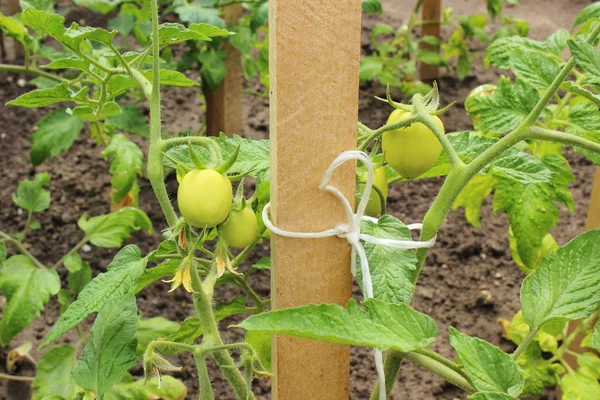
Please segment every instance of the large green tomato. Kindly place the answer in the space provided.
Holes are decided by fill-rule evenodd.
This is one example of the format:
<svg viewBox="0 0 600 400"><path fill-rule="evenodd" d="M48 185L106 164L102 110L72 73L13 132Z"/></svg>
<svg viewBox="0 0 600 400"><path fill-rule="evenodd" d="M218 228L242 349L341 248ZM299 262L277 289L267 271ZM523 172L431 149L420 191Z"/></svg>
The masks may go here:
<svg viewBox="0 0 600 400"><path fill-rule="evenodd" d="M205 170L193 170L187 173L183 178L180 183L178 191L178 201L179 209L185 220L190 224L198 228L211 228L223 222L227 217L231 209L232 197L232 185L228 178L214 170L207 169Z"/></svg>
<svg viewBox="0 0 600 400"><path fill-rule="evenodd" d="M382 147L385 159L402 177L409 179L417 177L430 169L434 165L441 153L442 147L440 143L432 131L423 124L418 122L405 128L386 132L383 134ZM387 123L389 124L399 122L409 118L411 114L402 110L397 109L391 113ZM443 122L436 116L432 116L436 121L442 130L444 130Z"/></svg>
<svg viewBox="0 0 600 400"><path fill-rule="evenodd" d="M379 167L374 170L374 179L373 183L375 187L381 191L384 197L385 202L387 199L388 191L387 176L385 167ZM380 197L376 190L372 189L369 198L365 211L365 215L373 217L377 217L382 211ZM368 178L368 172L363 172L360 177L360 181L366 181ZM359 184L359 188L361 192L364 190L365 184ZM356 207L359 203L358 197L356 200Z"/></svg>
<svg viewBox="0 0 600 400"><path fill-rule="evenodd" d="M253 210L249 207L247 207L241 210L232 210L227 221L220 227L220 234L227 244L236 248L244 248L252 243L256 238L258 231L258 225L256 217Z"/></svg>

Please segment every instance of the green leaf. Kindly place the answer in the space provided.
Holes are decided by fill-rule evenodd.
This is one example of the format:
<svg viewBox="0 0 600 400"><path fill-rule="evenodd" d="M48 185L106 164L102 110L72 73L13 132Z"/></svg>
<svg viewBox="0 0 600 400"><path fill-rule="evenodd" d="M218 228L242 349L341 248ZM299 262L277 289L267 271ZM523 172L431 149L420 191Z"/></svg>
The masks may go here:
<svg viewBox="0 0 600 400"><path fill-rule="evenodd" d="M528 396L542 396L545 388L554 387L558 383L559 375L564 371L560 364L555 364L550 362L542 357L542 350L537 342L532 342L526 349L517 360L517 364L520 368L525 379L524 389L521 395Z"/></svg>
<svg viewBox="0 0 600 400"><path fill-rule="evenodd" d="M267 257L263 258L261 258L258 262L253 265L253 268L264 270L268 270L271 269L271 258Z"/></svg>
<svg viewBox="0 0 600 400"><path fill-rule="evenodd" d="M476 129L484 132L501 134L513 130L528 116L530 112L535 106L539 98L537 90L522 80L518 78L513 85L509 78L501 77L495 90L490 93L480 93L476 95L469 95L466 100L465 107L473 119L473 123Z"/></svg>
<svg viewBox="0 0 600 400"><path fill-rule="evenodd" d="M54 13L49 13L31 8L27 8L21 15L21 19L24 24L38 32L46 34L61 42L66 31L64 24L65 18Z"/></svg>
<svg viewBox="0 0 600 400"><path fill-rule="evenodd" d="M6 260L7 256L7 248L5 242L0 242L0 264Z"/></svg>
<svg viewBox="0 0 600 400"><path fill-rule="evenodd" d="M120 34L125 38L129 36L136 24L136 19L134 16L128 15L122 12L121 11L118 15L108 21L107 26L108 28L116 31Z"/></svg>
<svg viewBox="0 0 600 400"><path fill-rule="evenodd" d="M98 42L107 45L111 45L114 38L118 32L116 31L110 31L110 32L100 28L88 27L80 27L77 23L73 23L65 32L61 42L66 43L73 48L78 48L80 44L83 40L88 40Z"/></svg>
<svg viewBox="0 0 600 400"><path fill-rule="evenodd" d="M383 69L383 65L381 59L376 56L368 56L361 59L360 64L359 77L360 81L370 81L374 79Z"/></svg>
<svg viewBox="0 0 600 400"><path fill-rule="evenodd" d="M204 82L205 82L210 90L214 92L218 89L226 74L226 68L225 63L226 53L223 51L211 49L203 52L198 55L198 60L201 64L200 72Z"/></svg>
<svg viewBox="0 0 600 400"><path fill-rule="evenodd" d="M379 245L363 242L364 247L367 257L373 285L373 297L388 303L401 303L410 304L414 289L412 281L416 270L416 253L412 250L399 249L389 246ZM390 215L383 215L377 222L365 221L361 222L361 232L382 239L405 240L412 240L409 229L398 219ZM356 267L357 281L362 285L362 276L361 269Z"/></svg>
<svg viewBox="0 0 600 400"><path fill-rule="evenodd" d="M600 112L596 105L586 102L582 102L574 105L569 108L568 126L566 128L566 132L582 135L588 132L597 130L600 125Z"/></svg>
<svg viewBox="0 0 600 400"><path fill-rule="evenodd" d="M564 62L561 56L562 49L566 47L566 41L570 36L566 30L563 29L558 31L549 38L547 42L541 42L522 37L516 36L507 37L498 39L492 42L486 51L486 58L497 67L503 69L510 69L513 67L511 60L518 52L525 55L531 55L536 54L538 59L547 59L554 58L556 62Z"/></svg>
<svg viewBox="0 0 600 400"><path fill-rule="evenodd" d="M174 276L176 271L181 264L182 259L178 258L174 258L165 261L153 268L146 269L140 277L138 285L135 291L136 293L140 291L152 283L160 279Z"/></svg>
<svg viewBox="0 0 600 400"><path fill-rule="evenodd" d="M531 268L541 247L544 238L551 228L555 226L561 211L554 202L564 203L572 213L574 206L574 202L568 186L574 178L567 161L558 155L548 154L543 159L544 164L555 173L551 182L525 185L517 182L504 179L500 179L497 185L493 203L494 212L503 211L507 213L512 231L517 241L518 254L525 265Z"/></svg>
<svg viewBox="0 0 600 400"><path fill-rule="evenodd" d="M67 83L63 82L53 87L46 89L38 89L25 93L16 99L9 102L6 104L9 105L20 106L28 108L34 108L41 107L65 101L75 101L83 96L87 96L88 88L83 88L78 92L71 92Z"/></svg>
<svg viewBox="0 0 600 400"><path fill-rule="evenodd" d="M128 245L118 252L107 268L107 272L101 273L82 289L78 297L60 317L47 335L41 346L45 346L51 343L63 334L78 324L91 313L100 311L111 301L120 299L130 294L134 293L139 277L144 271L146 264L146 259L141 258L140 248L133 245Z"/></svg>
<svg viewBox="0 0 600 400"><path fill-rule="evenodd" d="M589 317L600 302L600 258L597 254L599 250L600 230L596 229L578 236L557 250L549 257L543 260L540 266L524 280L521 291L521 303L525 320L534 329L538 328L542 323L558 318L562 318L571 320Z"/></svg>
<svg viewBox="0 0 600 400"><path fill-rule="evenodd" d="M510 58L510 68L517 78L521 78L532 86L541 91L547 89L558 74L564 63L555 57L544 53L536 52L530 52L519 48L515 48Z"/></svg>
<svg viewBox="0 0 600 400"><path fill-rule="evenodd" d="M41 68L52 69L72 69L85 71L89 70L89 62L81 59L75 56L70 56L72 57L62 58L54 60L48 64L40 66Z"/></svg>
<svg viewBox="0 0 600 400"><path fill-rule="evenodd" d="M21 255L16 255L3 262L0 271L0 287L7 301L7 305L2 311L2 320L0 320L0 345L4 346L21 331L32 323L35 318L39 317L45 305L49 300L51 295L56 295L60 289L60 279L55 270L36 268L28 257Z"/></svg>
<svg viewBox="0 0 600 400"><path fill-rule="evenodd" d="M211 38L216 37L226 37L234 34L228 30L213 25L202 23L191 23L187 28L191 30L202 34L207 37Z"/></svg>
<svg viewBox="0 0 600 400"><path fill-rule="evenodd" d="M175 12L183 22L192 23L200 23L212 25L221 28L225 28L225 22L220 16L219 10L213 7L215 2L208 2L201 0L188 1L186 0L175 0L173 4Z"/></svg>
<svg viewBox="0 0 600 400"><path fill-rule="evenodd" d="M75 252L64 260L64 264L68 271L68 286L71 291L78 295L83 289L92 279L92 273L90 264L82 260L80 256Z"/></svg>
<svg viewBox="0 0 600 400"><path fill-rule="evenodd" d="M497 179L493 177L490 173L483 175L478 175L472 178L457 197L452 208L455 209L461 207L465 208L465 216L467 221L477 228L481 228L480 217L480 212L483 201L489 196L497 183Z"/></svg>
<svg viewBox="0 0 600 400"><path fill-rule="evenodd" d="M11 37L18 41L22 43L26 43L26 41L29 36L28 32L24 25L14 17L10 16L5 16L0 11L0 29L7 35L5 36Z"/></svg>
<svg viewBox="0 0 600 400"><path fill-rule="evenodd" d="M600 55L594 46L587 43L573 40L569 40L568 42L572 55L575 60L577 65L582 71L585 74L590 78L596 80L600 80Z"/></svg>
<svg viewBox="0 0 600 400"><path fill-rule="evenodd" d="M104 105L100 111L97 107L87 106L79 106L71 110L71 114L82 119L90 122L94 122L106 119L106 118L120 114L120 109L118 104L112 101L107 101Z"/></svg>
<svg viewBox="0 0 600 400"><path fill-rule="evenodd" d="M85 124L85 122L79 118L68 114L63 107L54 110L36 123L38 128L31 138L33 142L30 153L31 161L34 166L41 165L48 157L54 157L63 151L68 150L72 145L79 135Z"/></svg>
<svg viewBox="0 0 600 400"><path fill-rule="evenodd" d="M116 203L126 196L137 182L136 177L142 175L143 154L140 148L123 134L117 134L113 136L108 147L104 150L102 154L105 159L113 157L109 171L112 176L111 185L113 190L111 202ZM140 223L141 228L151 229L150 221L144 221Z"/></svg>
<svg viewBox="0 0 600 400"><path fill-rule="evenodd" d="M156 317L152 318L139 320L135 336L137 343L136 354L141 356L150 342L159 338L163 338L168 337L178 331L180 327L179 323L171 321L162 317Z"/></svg>
<svg viewBox="0 0 600 400"><path fill-rule="evenodd" d="M367 13L381 14L383 12L383 8L380 0L362 0L362 12Z"/></svg>
<svg viewBox="0 0 600 400"><path fill-rule="evenodd" d="M596 349L600 349L600 324L596 323L594 327L594 328L591 341L592 346Z"/></svg>
<svg viewBox="0 0 600 400"><path fill-rule="evenodd" d="M77 384L85 389L95 392L100 400L102 400L105 393L115 384L119 382L128 369L138 362L138 358L135 353L137 341L134 337L137 324L137 308L135 295L131 294L120 299L115 300L105 305L96 318L91 330L89 340L73 372L73 377Z"/></svg>
<svg viewBox="0 0 600 400"><path fill-rule="evenodd" d="M584 97L594 103L596 107L600 107L600 96L594 94L582 87L578 85L572 81L566 81L561 84L560 88L573 94Z"/></svg>
<svg viewBox="0 0 600 400"><path fill-rule="evenodd" d="M105 395L104 400L160 399L163 400L181 400L186 398L187 394L187 388L182 382L171 376L166 375L161 377L153 377L147 380L137 380L133 382L124 382L114 385Z"/></svg>
<svg viewBox="0 0 600 400"><path fill-rule="evenodd" d="M580 25L591 19L600 18L600 2L594 2L581 10L577 16L574 22L573 27Z"/></svg>
<svg viewBox="0 0 600 400"><path fill-rule="evenodd" d="M272 371L272 362L271 345L272 343L271 338L271 334L261 331L247 331L244 340L250 345L257 354L262 366L268 370L268 371Z"/></svg>
<svg viewBox="0 0 600 400"><path fill-rule="evenodd" d="M159 46L166 46L190 40L195 40L210 41L211 39L199 30L192 30L187 28L181 24L175 23L164 23L159 26Z"/></svg>
<svg viewBox="0 0 600 400"><path fill-rule="evenodd" d="M184 87L199 86L199 83L188 78L180 72L166 69L160 69L160 82L162 85ZM143 74L150 82L152 78L152 70L143 71Z"/></svg>
<svg viewBox="0 0 600 400"><path fill-rule="evenodd" d="M138 105L127 103L121 103L119 104L121 111L120 115L109 117L108 120L115 128L129 133L144 137L149 137L149 129L148 120Z"/></svg>
<svg viewBox="0 0 600 400"><path fill-rule="evenodd" d="M515 362L509 354L505 353L497 347L481 339L462 334L450 326L449 331L451 344L458 354L458 362L462 366L470 381L477 390L484 391L500 392L515 396L519 395L523 389L524 381Z"/></svg>
<svg viewBox="0 0 600 400"><path fill-rule="evenodd" d="M114 98L119 95L124 93L129 89L138 87L138 82L133 78L129 76L121 75L115 75L107 82L107 93L110 98Z"/></svg>
<svg viewBox="0 0 600 400"><path fill-rule="evenodd" d="M32 384L33 388L37 389L33 395L33 400L42 400L50 396L61 396L66 399L74 399L76 388L71 376L71 371L75 365L76 355L76 349L67 344L62 344L48 350L39 361L37 365L35 379Z"/></svg>
<svg viewBox="0 0 600 400"><path fill-rule="evenodd" d="M113 10L119 5L125 2L127 0L75 0L75 3L80 6L82 6L91 10L99 12L102 14L106 14Z"/></svg>
<svg viewBox="0 0 600 400"><path fill-rule="evenodd" d="M351 298L347 309L333 304L310 305L261 313L250 317L237 326L250 331L257 330L272 333L336 343L373 347L383 350L392 348L404 352L411 351L426 346L435 340L437 329L435 323L431 318L412 309L405 304L390 304L374 299L367 300L362 303L368 310L362 308Z"/></svg>
<svg viewBox="0 0 600 400"><path fill-rule="evenodd" d="M468 397L468 400L519 400L515 397L504 393L498 392L480 392L475 394Z"/></svg>
<svg viewBox="0 0 600 400"><path fill-rule="evenodd" d="M562 400L585 400L597 398L600 398L600 384L596 378L580 370L572 373L566 374L561 378L559 383L562 393Z"/></svg>
<svg viewBox="0 0 600 400"><path fill-rule="evenodd" d="M79 228L83 230L91 243L98 247L111 248L116 248L121 246L123 241L128 238L135 232L141 229L145 229L150 233L152 230L151 222L146 214L142 211L136 208L130 207L126 207L112 213L98 216L87 219L85 214L80 217L78 221Z"/></svg>
<svg viewBox="0 0 600 400"><path fill-rule="evenodd" d="M40 212L45 210L49 207L51 199L50 192L44 189L50 182L50 175L46 172L36 174L33 180L24 180L19 183L17 191L13 196L13 200L15 204L24 209L31 212Z"/></svg>

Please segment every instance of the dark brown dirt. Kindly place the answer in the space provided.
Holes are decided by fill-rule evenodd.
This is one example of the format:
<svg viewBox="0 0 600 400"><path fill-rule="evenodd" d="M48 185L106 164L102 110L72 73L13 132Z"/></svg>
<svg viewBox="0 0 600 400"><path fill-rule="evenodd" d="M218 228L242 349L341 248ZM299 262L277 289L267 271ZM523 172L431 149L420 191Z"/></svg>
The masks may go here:
<svg viewBox="0 0 600 400"><path fill-rule="evenodd" d="M512 346L502 338L498 319L508 318L519 309L518 292L523 275L511 261L507 237L506 215L494 215L487 202L482 211L482 229L475 229L466 222L462 211L453 211L440 232L436 247L432 250L417 287L413 304L416 309L432 316L438 324L439 336L433 348L451 358L453 353L448 343L447 328L453 326L469 334L478 336L509 350ZM29 251L50 265L82 238L75 221L84 211L92 216L109 212L109 186L108 163L101 158L102 147L93 142L85 132L70 150L34 169L29 162L30 137L35 124L47 111L8 107L2 104L31 89L17 84L17 76L0 75L0 229L12 233L22 230L25 220L10 199L20 180L43 171L50 172L52 199L50 209L37 216L43 229L31 233L27 240ZM591 1L549 0L542 5L536 0L521 0L520 5L509 10L514 15L529 20L532 38L542 38L559 27L569 27L578 11ZM441 179L396 184L390 190L388 212L408 223L420 221L440 186ZM564 209L557 228L553 232L560 244L582 232L595 168L575 154L569 154L577 178L571 187L576 201L576 212L570 215ZM485 70L479 62L472 76L460 82L449 76L441 76L440 85L444 104L455 100L459 103L443 118L448 131L468 129L472 127L461 103L472 88L496 79L497 71ZM164 93L163 110L165 129L176 132L185 129L197 129L202 121L204 111L196 89L169 89ZM461 393L428 372L408 363L403 369L393 395L393 399L452 399ZM138 298L138 305L144 317L163 316L180 322L194 312L188 294L180 290L167 294L167 284L158 282L142 292ZM370 349L353 348L351 367L351 399L366 400L376 378ZM0 349L0 372L4 371L7 351L25 342L32 342L35 348L59 315L57 301L53 299L39 319L12 341L7 349ZM154 235L137 234L127 242L138 244L145 253L160 241L160 230L165 224L147 181L141 180L140 206L152 219L155 229ZM384 87L369 84L362 86L360 96L360 120L375 128L385 123L389 109L373 97L384 95ZM244 96L245 136L265 139L268 129L268 101L250 96ZM378 21L396 26L405 21L413 2L384 0L385 14L381 16L365 16L363 23L364 34ZM197 383L192 359L185 354L173 360L185 369L176 375L189 387L189 400L197 397ZM83 255L97 273L104 271L116 250L93 248ZM453 6L459 14L483 12L484 1L446 1L445 6ZM27 399L26 391L0 380L0 399ZM213 365L215 398L228 400L233 397L221 375ZM253 278L253 285L262 296L269 294L269 273L262 273ZM270 381L257 381L254 387L259 399L269 399ZM239 294L236 289L220 287L215 298L226 301ZM251 263L268 254L269 249L266 243L249 258ZM239 340L242 332L228 329L224 334L225 341ZM485 290L491 293L491 303L483 304L479 294ZM222 321L221 328L225 328L238 318ZM38 360L41 354L34 350L32 356ZM74 340L74 336L66 335L64 341ZM139 365L133 373L142 375ZM0 310L5 300L0 296ZM135 139L140 145L144 139Z"/></svg>

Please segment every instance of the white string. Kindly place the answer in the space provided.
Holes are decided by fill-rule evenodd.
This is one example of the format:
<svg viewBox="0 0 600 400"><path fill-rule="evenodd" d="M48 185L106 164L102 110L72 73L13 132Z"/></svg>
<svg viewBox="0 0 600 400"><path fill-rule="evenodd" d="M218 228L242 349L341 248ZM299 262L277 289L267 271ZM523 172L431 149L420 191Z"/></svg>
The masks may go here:
<svg viewBox="0 0 600 400"><path fill-rule="evenodd" d="M361 241L373 244L403 249L411 249L430 248L435 244L436 236L427 241L422 241L383 239L368 235L360 232L360 225L363 220L377 223L378 219L363 215L373 186L373 165L367 154L356 150L351 150L342 153L334 159L325 173L321 184L319 188L334 195L343 205L347 218L347 223L340 224L333 228L318 232L295 232L283 230L274 226L269 219L270 203L265 206L262 213L262 217L266 227L273 233L277 235L292 238L323 238L336 236L346 239L351 245L353 250L351 267L352 273L356 275L355 267L356 253L359 257L365 299L373 298L373 286L366 253ZM360 161L367 167L368 175L361 198L355 214L346 197L336 187L328 185L330 179L335 169L350 160ZM387 399L386 393L382 351L374 348L376 369L379 377L379 400ZM422 230L422 223L406 225L409 230Z"/></svg>

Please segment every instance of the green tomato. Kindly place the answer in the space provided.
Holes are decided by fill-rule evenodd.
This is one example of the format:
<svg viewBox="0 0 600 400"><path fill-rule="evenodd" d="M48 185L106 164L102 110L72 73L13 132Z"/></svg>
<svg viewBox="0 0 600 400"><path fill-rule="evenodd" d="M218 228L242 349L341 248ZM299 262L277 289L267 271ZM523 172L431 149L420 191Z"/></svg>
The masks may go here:
<svg viewBox="0 0 600 400"><path fill-rule="evenodd" d="M207 169L205 170L193 170L187 173L181 180L178 191L178 201L179 209L185 220L194 227L201 228L211 228L223 222L227 217L231 209L232 197L232 185L228 178L214 170Z"/></svg>
<svg viewBox="0 0 600 400"><path fill-rule="evenodd" d="M419 176L430 169L435 163L441 154L442 146L432 131L421 123L415 123L405 128L386 132L383 134L382 145L385 160L404 178L411 179ZM402 110L397 109L391 113L387 123L390 124L399 122L410 118L411 114ZM444 130L443 122L436 116L432 116L436 121L442 130Z"/></svg>
<svg viewBox="0 0 600 400"><path fill-rule="evenodd" d="M373 217L377 217L382 212L380 196L376 190L372 189L369 198L365 211L365 215ZM387 176L385 167L379 167L374 170L374 179L373 183L375 187L381 191L384 197L385 202L387 199L388 191ZM368 178L368 172L363 172L360 177L360 181L366 181ZM359 184L359 188L361 192L364 190L365 184ZM357 208L360 200L357 197L356 202Z"/></svg>
<svg viewBox="0 0 600 400"><path fill-rule="evenodd" d="M256 217L253 210L249 207L247 207L241 210L232 210L227 221L221 226L219 233L221 236L229 246L237 248L244 248L252 243L256 238L258 231L258 225Z"/></svg>

